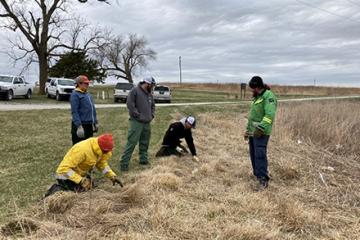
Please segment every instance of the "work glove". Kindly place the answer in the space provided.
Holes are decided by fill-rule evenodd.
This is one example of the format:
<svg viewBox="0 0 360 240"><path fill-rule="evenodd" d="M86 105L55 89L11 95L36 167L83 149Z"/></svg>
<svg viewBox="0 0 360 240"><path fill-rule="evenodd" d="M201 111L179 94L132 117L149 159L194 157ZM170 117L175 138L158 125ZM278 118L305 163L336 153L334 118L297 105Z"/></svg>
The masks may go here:
<svg viewBox="0 0 360 240"><path fill-rule="evenodd" d="M201 160L195 155L194 154L193 159L194 161L199 162Z"/></svg>
<svg viewBox="0 0 360 240"><path fill-rule="evenodd" d="M117 184L121 186L122 188L123 186L123 185L121 181L117 178L116 177L112 177L110 180L112 181L114 187L116 184Z"/></svg>
<svg viewBox="0 0 360 240"><path fill-rule="evenodd" d="M85 177L81 180L80 184L85 190L89 190L93 187L92 186L91 180Z"/></svg>
<svg viewBox="0 0 360 240"><path fill-rule="evenodd" d="M183 153L184 151L181 147L177 146L176 149L176 151L180 152L178 153Z"/></svg>
<svg viewBox="0 0 360 240"><path fill-rule="evenodd" d="M84 138L85 136L84 130L81 124L77 129L76 134L79 138Z"/></svg>
<svg viewBox="0 0 360 240"><path fill-rule="evenodd" d="M93 124L93 131L94 133L98 132L99 126L99 125L100 124L97 123Z"/></svg>
<svg viewBox="0 0 360 240"><path fill-rule="evenodd" d="M254 137L258 138L263 136L264 134L264 132L259 128L255 128L254 135Z"/></svg>

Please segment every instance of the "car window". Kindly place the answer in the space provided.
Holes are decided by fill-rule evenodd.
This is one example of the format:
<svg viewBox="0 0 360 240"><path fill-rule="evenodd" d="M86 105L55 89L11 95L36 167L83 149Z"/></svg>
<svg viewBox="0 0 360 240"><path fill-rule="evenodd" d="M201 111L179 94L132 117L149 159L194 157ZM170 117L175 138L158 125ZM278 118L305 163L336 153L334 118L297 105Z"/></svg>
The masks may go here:
<svg viewBox="0 0 360 240"><path fill-rule="evenodd" d="M50 83L52 79L48 78L47 81L47 83Z"/></svg>
<svg viewBox="0 0 360 240"><path fill-rule="evenodd" d="M117 83L115 87L115 89L131 90L132 89L134 85L130 83Z"/></svg>
<svg viewBox="0 0 360 240"><path fill-rule="evenodd" d="M17 83L19 84L23 84L24 82L22 78L17 78Z"/></svg>
<svg viewBox="0 0 360 240"><path fill-rule="evenodd" d="M72 80L58 80L58 84L64 86L74 86L75 84L76 83Z"/></svg>
<svg viewBox="0 0 360 240"><path fill-rule="evenodd" d="M4 76L0 76L0 82L4 82L11 83L13 78L12 77Z"/></svg>
<svg viewBox="0 0 360 240"><path fill-rule="evenodd" d="M154 91L169 91L169 88L165 86L155 86Z"/></svg>
<svg viewBox="0 0 360 240"><path fill-rule="evenodd" d="M17 77L15 78L13 83L16 84L22 83L20 82L18 77Z"/></svg>

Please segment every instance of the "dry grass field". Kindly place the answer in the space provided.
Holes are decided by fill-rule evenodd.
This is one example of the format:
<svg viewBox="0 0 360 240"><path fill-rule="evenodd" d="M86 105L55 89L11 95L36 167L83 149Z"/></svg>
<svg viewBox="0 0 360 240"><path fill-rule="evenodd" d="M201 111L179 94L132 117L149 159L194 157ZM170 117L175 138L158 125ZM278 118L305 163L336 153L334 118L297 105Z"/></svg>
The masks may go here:
<svg viewBox="0 0 360 240"><path fill-rule="evenodd" d="M199 123L194 135L201 162L193 162L190 157L167 157L157 161L149 169L138 169L121 176L126 186L122 189L113 187L107 182L101 182L100 187L90 192L78 194L68 192L58 193L39 203L2 226L2 237L16 236L31 239L224 239L277 239L281 240L310 239L318 240L337 239L360 239L360 196L359 187L360 157L359 110L359 101L280 104L273 134L269 143L270 174L272 179L269 188L261 192L253 191L254 179L251 174L250 162L248 156L247 145L241 137L246 123L245 114L240 111L216 112L199 114ZM173 113L173 119L177 119L179 114Z"/></svg>
<svg viewBox="0 0 360 240"><path fill-rule="evenodd" d="M306 86L289 86L275 85L271 85L271 89L277 96L286 97L286 96L293 97L318 96L335 96L356 95L360 95L360 88L340 87ZM169 83L165 85L168 85L175 90L182 90L186 89L193 90L211 91L215 91L227 93L232 95L240 93L240 84L214 84L206 83L202 84L196 83L186 83L181 85L179 84ZM251 98L251 92L248 86L247 88L246 95L247 98Z"/></svg>

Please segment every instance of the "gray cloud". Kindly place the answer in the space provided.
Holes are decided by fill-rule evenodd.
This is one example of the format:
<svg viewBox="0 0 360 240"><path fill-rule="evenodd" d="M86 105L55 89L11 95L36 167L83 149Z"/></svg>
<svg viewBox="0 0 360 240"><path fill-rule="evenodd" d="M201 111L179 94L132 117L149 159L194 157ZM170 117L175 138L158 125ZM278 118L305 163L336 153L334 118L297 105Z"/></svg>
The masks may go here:
<svg viewBox="0 0 360 240"><path fill-rule="evenodd" d="M88 5L78 5L72 9L88 21L108 28L119 34L136 33L143 35L148 39L150 47L158 53L158 59L145 71L153 74L161 81L178 81L179 77L178 57L182 55L183 81L237 82L246 81L254 74L262 75L268 83L295 84L312 84L314 80L323 85L360 85L358 78L359 74L360 20L360 7L347 1L303 0L242 1L238 0L184 0L180 1L158 0L137 1L123 0L110 6L93 1ZM3 62L8 62L4 55L0 55ZM4 64L0 62L0 69L4 71ZM7 46L1 38L1 46Z"/></svg>

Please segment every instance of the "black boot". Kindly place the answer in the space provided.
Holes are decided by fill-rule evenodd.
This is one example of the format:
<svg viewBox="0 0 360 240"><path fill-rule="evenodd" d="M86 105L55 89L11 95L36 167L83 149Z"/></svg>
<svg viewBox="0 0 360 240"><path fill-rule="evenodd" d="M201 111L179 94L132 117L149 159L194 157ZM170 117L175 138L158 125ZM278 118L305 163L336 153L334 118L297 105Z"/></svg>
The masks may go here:
<svg viewBox="0 0 360 240"><path fill-rule="evenodd" d="M60 185L56 183L52 185L45 194L43 198L43 199L55 193L56 192L61 191L65 191L65 189Z"/></svg>

